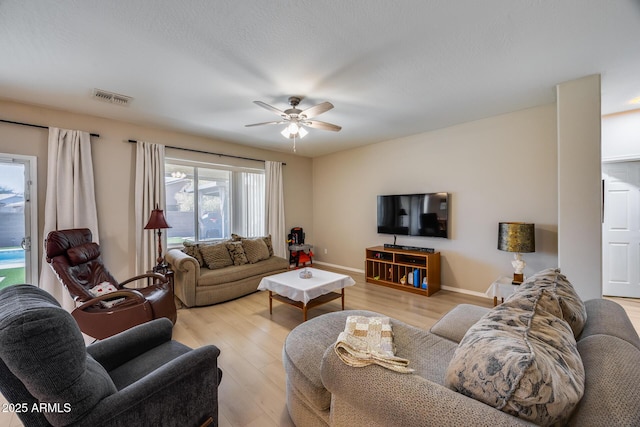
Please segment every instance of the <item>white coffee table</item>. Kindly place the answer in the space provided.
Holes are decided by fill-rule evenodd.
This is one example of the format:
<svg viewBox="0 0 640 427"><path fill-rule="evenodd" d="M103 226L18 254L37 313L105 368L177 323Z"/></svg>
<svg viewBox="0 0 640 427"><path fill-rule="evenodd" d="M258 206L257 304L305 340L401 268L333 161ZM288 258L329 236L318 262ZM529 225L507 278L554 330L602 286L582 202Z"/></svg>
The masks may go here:
<svg viewBox="0 0 640 427"><path fill-rule="evenodd" d="M305 268L312 274L312 278L302 279L299 274L306 269L293 270L263 278L258 286L258 290L265 290L269 292L269 310L272 315L273 299L303 310L303 320L307 321L307 310L339 298L342 298L342 307L344 311L344 288L356 284L350 276L312 268ZM333 292L339 290L340 292Z"/></svg>

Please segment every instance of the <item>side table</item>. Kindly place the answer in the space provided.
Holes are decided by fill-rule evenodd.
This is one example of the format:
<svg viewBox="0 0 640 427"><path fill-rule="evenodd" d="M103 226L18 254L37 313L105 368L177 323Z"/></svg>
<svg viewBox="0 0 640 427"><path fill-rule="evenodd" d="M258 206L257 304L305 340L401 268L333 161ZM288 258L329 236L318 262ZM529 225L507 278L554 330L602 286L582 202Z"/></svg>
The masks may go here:
<svg viewBox="0 0 640 427"><path fill-rule="evenodd" d="M164 275L169 281L170 288L173 294L175 295L174 288L174 274L173 270L170 269L168 265L165 267L160 268L156 266L151 270L147 271L147 273L158 273Z"/></svg>
<svg viewBox="0 0 640 427"><path fill-rule="evenodd" d="M501 302L504 302L504 298L508 297L517 291L520 285L512 285L512 277L500 277L494 281L485 293L488 297L493 297L494 306L498 305L498 298L501 298Z"/></svg>

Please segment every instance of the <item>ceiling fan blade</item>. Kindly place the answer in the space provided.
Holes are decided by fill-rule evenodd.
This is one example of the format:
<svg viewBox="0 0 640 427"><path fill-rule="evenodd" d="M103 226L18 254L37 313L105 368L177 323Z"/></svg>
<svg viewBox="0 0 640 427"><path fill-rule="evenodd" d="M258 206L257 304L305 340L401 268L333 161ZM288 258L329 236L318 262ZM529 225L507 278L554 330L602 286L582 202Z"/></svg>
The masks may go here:
<svg viewBox="0 0 640 427"><path fill-rule="evenodd" d="M323 102L321 103L306 109L301 112L300 115L303 115L308 119L315 117L335 107L329 102Z"/></svg>
<svg viewBox="0 0 640 427"><path fill-rule="evenodd" d="M255 104L273 112L283 117L286 117L287 115L285 112L274 107L261 101L253 101L254 103Z"/></svg>
<svg viewBox="0 0 640 427"><path fill-rule="evenodd" d="M314 120L312 121L305 121L301 123L304 125L313 128L331 131L339 131L342 129L341 126L325 122Z"/></svg>
<svg viewBox="0 0 640 427"><path fill-rule="evenodd" d="M265 122L250 124L245 125L245 127L249 127L265 125L278 124L286 123L286 121L273 121L269 122Z"/></svg>

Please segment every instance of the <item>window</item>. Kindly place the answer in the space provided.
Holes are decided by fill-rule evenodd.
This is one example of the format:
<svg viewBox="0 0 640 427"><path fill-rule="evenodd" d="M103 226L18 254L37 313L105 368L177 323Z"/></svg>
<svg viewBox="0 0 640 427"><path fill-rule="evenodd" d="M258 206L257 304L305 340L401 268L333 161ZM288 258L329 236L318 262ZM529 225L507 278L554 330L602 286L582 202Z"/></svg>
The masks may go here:
<svg viewBox="0 0 640 427"><path fill-rule="evenodd" d="M200 241L230 239L232 232L244 236L261 236L265 234L265 187L264 170L259 170L197 163L172 159L166 159L165 164L166 214L168 223L173 227L167 230L168 246L180 245L185 240Z"/></svg>

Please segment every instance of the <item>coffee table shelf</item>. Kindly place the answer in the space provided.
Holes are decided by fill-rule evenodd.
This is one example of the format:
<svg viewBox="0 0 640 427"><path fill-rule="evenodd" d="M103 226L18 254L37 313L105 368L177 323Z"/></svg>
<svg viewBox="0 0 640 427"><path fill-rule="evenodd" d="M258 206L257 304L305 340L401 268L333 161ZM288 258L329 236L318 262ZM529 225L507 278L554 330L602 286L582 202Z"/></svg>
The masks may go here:
<svg viewBox="0 0 640 427"><path fill-rule="evenodd" d="M344 311L344 289L342 289L340 293L332 292L322 295L311 300L306 304L300 301L295 301L289 298L277 294L269 290L269 311L272 315L272 301L275 300L295 307L303 311L303 320L306 321L308 316L307 317L308 310L342 297L342 302L341 306Z"/></svg>

